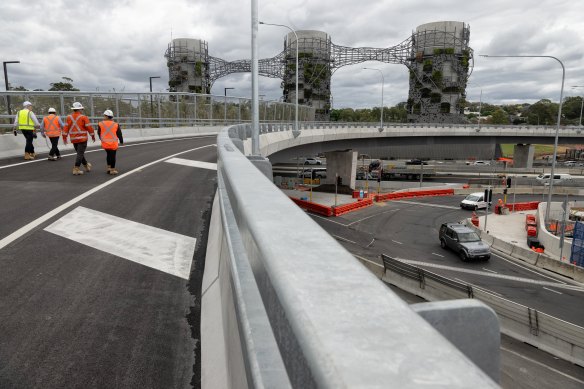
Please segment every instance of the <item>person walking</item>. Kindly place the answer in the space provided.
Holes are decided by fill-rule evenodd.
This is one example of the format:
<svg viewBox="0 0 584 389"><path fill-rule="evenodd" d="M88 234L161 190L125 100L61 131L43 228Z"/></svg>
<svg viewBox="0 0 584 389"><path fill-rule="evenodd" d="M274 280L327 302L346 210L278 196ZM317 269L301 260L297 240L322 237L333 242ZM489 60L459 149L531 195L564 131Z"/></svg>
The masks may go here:
<svg viewBox="0 0 584 389"><path fill-rule="evenodd" d="M55 108L49 108L47 112L50 114L44 117L40 127L41 134L45 139L48 137L51 143L51 147L48 158L49 161L55 161L61 158L60 152L58 148L58 142L61 135L64 124L59 116L57 116Z"/></svg>
<svg viewBox="0 0 584 389"><path fill-rule="evenodd" d="M123 144L123 139L120 125L113 121L113 112L108 109L103 114L105 119L98 124L99 128L98 134L101 141L102 148L106 151L107 156L106 157L107 168L106 173L112 175L117 175L118 173L115 167L116 163L116 155L118 147L118 144Z"/></svg>
<svg viewBox="0 0 584 389"><path fill-rule="evenodd" d="M93 127L90 124L89 118L82 113L84 108L80 102L74 102L72 107L73 113L67 116L66 123L62 135L65 146L68 143L67 138L69 136L77 154L73 171L73 175L81 175L85 172L81 171L79 166L84 165L85 171L90 172L92 166L85 158L84 154L87 147L88 139L89 134L95 143L95 136Z"/></svg>
<svg viewBox="0 0 584 389"><path fill-rule="evenodd" d="M20 130L25 137L26 141L24 157L25 160L34 160L36 156L33 143L33 139L37 138L36 129L40 128L40 124L32 110L32 103L26 100L23 104L23 109L17 112L14 122L14 127L13 131L15 136L17 135L17 129Z"/></svg>

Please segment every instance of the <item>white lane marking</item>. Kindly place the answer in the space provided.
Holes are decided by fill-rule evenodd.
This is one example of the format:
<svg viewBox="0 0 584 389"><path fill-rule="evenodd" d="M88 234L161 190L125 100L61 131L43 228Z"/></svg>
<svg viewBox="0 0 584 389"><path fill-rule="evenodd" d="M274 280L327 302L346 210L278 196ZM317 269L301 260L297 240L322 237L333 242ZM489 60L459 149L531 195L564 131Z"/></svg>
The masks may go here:
<svg viewBox="0 0 584 389"><path fill-rule="evenodd" d="M551 276L546 275L534 270L520 264L516 263L501 256L496 254L492 254L492 255L509 263L528 271L538 275L539 276L553 280L561 284L567 284L567 283Z"/></svg>
<svg viewBox="0 0 584 389"><path fill-rule="evenodd" d="M402 261L409 264L425 267L435 268L457 272L477 275L508 280L543 286L552 286L552 287L570 290L578 292L584 292L584 288L577 286L556 283L554 282L543 281L520 277L500 274L494 274L476 270L444 265L432 263L413 260L403 259L399 258Z"/></svg>
<svg viewBox="0 0 584 389"><path fill-rule="evenodd" d="M217 164L215 163L211 163L179 158L172 158L165 161L166 163L170 163L188 166L205 169L213 170L217 170Z"/></svg>
<svg viewBox="0 0 584 389"><path fill-rule="evenodd" d="M431 207L440 208L451 209L456 210L460 210L460 207L451 206L436 204L427 203L411 201L403 200L388 200L395 203L401 203L419 205Z"/></svg>
<svg viewBox="0 0 584 389"><path fill-rule="evenodd" d="M369 247L374 243L375 239L374 237L371 242L366 246Z"/></svg>
<svg viewBox="0 0 584 389"><path fill-rule="evenodd" d="M502 298L504 298L506 297L497 292L478 286L471 284L475 289L479 289L488 293L496 295Z"/></svg>
<svg viewBox="0 0 584 389"><path fill-rule="evenodd" d="M56 215L82 200L117 181L127 177L132 174L141 171L145 168L153 165L175 156L198 150L209 147L212 145L206 145L176 153L146 164L120 175L105 182L70 200L58 207L22 227L11 234L0 240L0 250L6 246Z"/></svg>
<svg viewBox="0 0 584 389"><path fill-rule="evenodd" d="M497 274L499 273L490 269L485 268L483 267L482 269L489 272L496 274Z"/></svg>
<svg viewBox="0 0 584 389"><path fill-rule="evenodd" d="M545 287L542 288L552 292L562 295L563 293L549 288Z"/></svg>
<svg viewBox="0 0 584 389"><path fill-rule="evenodd" d="M344 227L347 227L348 225L338 222L329 218L324 217L319 215L313 214L309 214L310 216L318 218L332 223L340 225Z"/></svg>
<svg viewBox="0 0 584 389"><path fill-rule="evenodd" d="M195 238L164 230L111 215L79 206L44 229L54 234L125 259L188 280L196 242Z"/></svg>
<svg viewBox="0 0 584 389"><path fill-rule="evenodd" d="M369 216L352 222L346 225L349 226L350 226L356 223L358 223L371 218L381 215L385 213L397 211L400 209L390 209L392 210L388 210L374 214Z"/></svg>
<svg viewBox="0 0 584 389"><path fill-rule="evenodd" d="M555 373L574 381L581 384L584 384L584 381L581 380L556 369L546 365L546 364L540 362L523 355L512 350L508 349L504 347L500 347L501 350L509 353L526 360L534 364L545 368Z"/></svg>
<svg viewBox="0 0 584 389"><path fill-rule="evenodd" d="M331 235L334 237L339 240L347 242L354 244L358 244L355 242L350 240L337 235Z"/></svg>
<svg viewBox="0 0 584 389"><path fill-rule="evenodd" d="M390 240L393 242L397 244L403 245L402 244L404 243L394 240Z"/></svg>
<svg viewBox="0 0 584 389"><path fill-rule="evenodd" d="M170 142L174 141L178 141L186 139L201 139L211 137L217 137L215 136L210 136L196 136L184 138L169 139L165 140L151 141L138 143L134 143L126 145L121 145L120 148L124 148L144 145L151 144ZM41 158L30 161L21 162L3 166L0 166L0 169L3 169L32 163L45 162L48 160L45 158ZM97 148L85 151L86 154L101 151L103 150L100 148ZM72 153L70 154L63 154L62 157L75 156L77 153ZM215 143L213 146L217 147Z"/></svg>
<svg viewBox="0 0 584 389"><path fill-rule="evenodd" d="M443 255L436 253L432 252L431 254L439 257L444 258L444 255Z"/></svg>

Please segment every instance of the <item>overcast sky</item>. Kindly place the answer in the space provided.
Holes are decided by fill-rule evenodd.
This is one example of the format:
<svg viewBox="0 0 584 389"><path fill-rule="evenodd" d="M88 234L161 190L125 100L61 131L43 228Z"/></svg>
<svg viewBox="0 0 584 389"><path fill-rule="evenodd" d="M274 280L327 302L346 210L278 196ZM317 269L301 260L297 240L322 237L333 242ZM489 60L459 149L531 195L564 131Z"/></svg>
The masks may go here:
<svg viewBox="0 0 584 389"><path fill-rule="evenodd" d="M80 90L147 92L149 76L161 76L161 80L153 80L153 91L164 91L168 86L168 74L164 53L171 38L195 38L207 41L210 55L230 61L251 58L251 2L247 0L110 0L90 1L68 0L18 0L0 2L0 57L2 61L21 60L20 64L8 64L9 81L14 86L22 85L28 89L48 89L50 83L69 76ZM287 24L295 29L320 30L328 33L334 44L355 47L365 46L382 48L393 46L408 38L416 27L425 23L449 20L470 24L470 45L475 51L474 69L467 91L467 100L478 102L481 88L484 102L499 104L518 102L534 102L543 98L559 101L562 74L560 64L552 59L508 58L482 58L478 54L519 55L551 55L563 60L566 70L565 97L584 93L584 88L572 90L571 85L584 85L584 8L581 0L492 0L488 2L455 0L388 0L366 1L344 0L259 0L259 19L267 23ZM379 73L361 69L366 66L382 69L385 77L385 106L392 106L408 98L408 72L404 65L369 62L340 68L332 77L333 108L379 106L381 89ZM279 27L259 26L259 58L273 57L281 51L287 30ZM211 93L223 96L225 86L235 88L228 93L233 96L250 97L250 74L232 74L215 82ZM281 97L280 80L261 77L259 82L260 92L267 100Z"/></svg>

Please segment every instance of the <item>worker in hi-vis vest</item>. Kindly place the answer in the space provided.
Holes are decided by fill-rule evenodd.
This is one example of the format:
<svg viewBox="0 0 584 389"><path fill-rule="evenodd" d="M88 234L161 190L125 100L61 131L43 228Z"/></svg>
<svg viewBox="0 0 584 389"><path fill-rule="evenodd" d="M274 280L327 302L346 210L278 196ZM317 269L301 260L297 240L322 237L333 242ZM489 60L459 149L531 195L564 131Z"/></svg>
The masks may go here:
<svg viewBox="0 0 584 389"><path fill-rule="evenodd" d="M44 138L48 137L51 143L51 147L48 158L49 161L55 161L61 158L60 152L58 148L58 143L64 124L59 116L57 116L55 108L49 108L48 111L49 114L42 119L40 130L41 130L41 134Z"/></svg>
<svg viewBox="0 0 584 389"><path fill-rule="evenodd" d="M81 175L85 172L79 169L82 164L87 172L90 172L92 166L85 158L84 154L87 147L88 139L88 135L91 135L93 142L95 142L95 136L93 127L90 124L89 118L82 113L84 108L80 102L74 102L72 107L73 113L67 116L66 123L62 135L64 143L68 143L67 139L68 135L77 153L75 164L73 170L73 175Z"/></svg>
<svg viewBox="0 0 584 389"><path fill-rule="evenodd" d="M23 109L17 112L14 122L14 127L13 131L15 136L17 135L17 130L20 130L25 137L26 143L24 157L25 160L33 160L36 156L32 140L36 138L36 129L40 128L40 124L32 110L32 103L26 100L23 104Z"/></svg>
<svg viewBox="0 0 584 389"><path fill-rule="evenodd" d="M118 144L123 144L123 139L120 125L113 121L113 112L109 109L104 112L104 120L98 123L99 127L98 134L101 141L102 148L106 151L107 156L106 157L107 168L106 173L112 175L117 175L119 171L115 168L116 162L116 155L118 147Z"/></svg>

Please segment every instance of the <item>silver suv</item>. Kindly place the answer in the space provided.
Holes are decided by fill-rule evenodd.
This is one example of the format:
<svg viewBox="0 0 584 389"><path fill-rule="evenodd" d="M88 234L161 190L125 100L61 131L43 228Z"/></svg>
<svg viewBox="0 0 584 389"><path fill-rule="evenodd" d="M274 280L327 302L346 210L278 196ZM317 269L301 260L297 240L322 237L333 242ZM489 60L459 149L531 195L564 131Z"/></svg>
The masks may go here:
<svg viewBox="0 0 584 389"><path fill-rule="evenodd" d="M472 259L489 260L491 255L490 249L488 245L484 244L477 233L471 229L463 225L456 223L445 223L440 226L439 235L440 243L442 248L445 249L449 248L460 255L461 260L465 262Z"/></svg>

